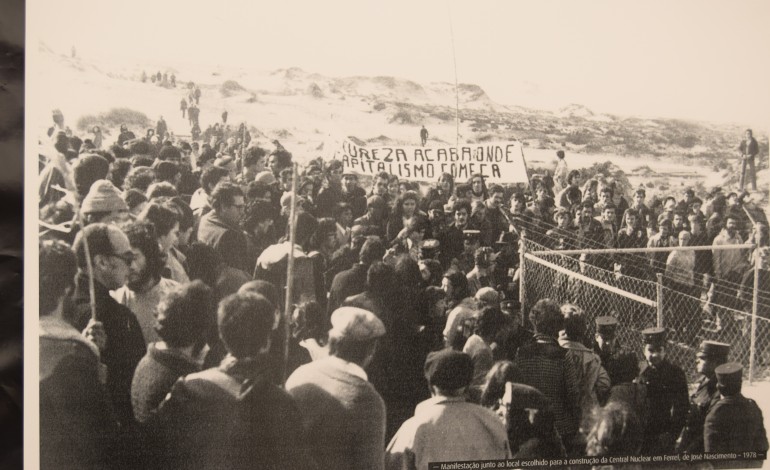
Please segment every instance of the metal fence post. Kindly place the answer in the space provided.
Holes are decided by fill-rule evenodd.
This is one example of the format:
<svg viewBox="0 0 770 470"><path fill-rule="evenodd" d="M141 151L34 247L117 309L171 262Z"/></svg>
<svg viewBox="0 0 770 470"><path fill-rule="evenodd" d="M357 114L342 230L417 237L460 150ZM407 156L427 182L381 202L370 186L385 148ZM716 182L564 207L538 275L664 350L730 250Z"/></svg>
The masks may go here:
<svg viewBox="0 0 770 470"><path fill-rule="evenodd" d="M751 331L750 340L749 376L748 378L750 384L753 382L755 370L756 352L756 336L757 322L758 300L759 281L760 261L759 253L755 250L754 255L754 277L752 301Z"/></svg>
<svg viewBox="0 0 770 470"><path fill-rule="evenodd" d="M663 276L660 272L656 274L657 280L656 288L657 294L656 298L657 318L657 327L663 327Z"/></svg>
<svg viewBox="0 0 770 470"><path fill-rule="evenodd" d="M526 291L526 285L525 281L526 273L525 264L526 242L524 235L522 234L520 238L520 245L519 249L520 253L519 280L519 297L520 307L523 315L525 313Z"/></svg>

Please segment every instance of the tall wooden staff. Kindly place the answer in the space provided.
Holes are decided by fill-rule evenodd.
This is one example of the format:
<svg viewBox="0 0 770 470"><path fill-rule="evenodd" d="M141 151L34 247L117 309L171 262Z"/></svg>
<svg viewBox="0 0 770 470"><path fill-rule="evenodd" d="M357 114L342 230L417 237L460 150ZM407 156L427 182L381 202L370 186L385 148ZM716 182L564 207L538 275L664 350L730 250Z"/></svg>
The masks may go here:
<svg viewBox="0 0 770 470"><path fill-rule="evenodd" d="M289 346L291 333L290 328L291 318L293 313L294 261L294 257L296 234L296 212L297 192L298 164L293 162L292 169L292 188L290 214L289 249L287 269L286 295L285 299L284 318L284 347L283 370L283 382L285 383L288 377Z"/></svg>

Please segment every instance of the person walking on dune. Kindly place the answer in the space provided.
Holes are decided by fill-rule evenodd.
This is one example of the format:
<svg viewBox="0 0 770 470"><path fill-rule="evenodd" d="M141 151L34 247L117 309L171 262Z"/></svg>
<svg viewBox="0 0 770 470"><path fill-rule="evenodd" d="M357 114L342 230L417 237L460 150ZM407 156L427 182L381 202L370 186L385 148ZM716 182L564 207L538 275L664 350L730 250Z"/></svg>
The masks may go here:
<svg viewBox="0 0 770 470"><path fill-rule="evenodd" d="M183 97L181 100L180 105L180 109L182 112L182 117L184 120L186 112L187 108L188 107L186 98Z"/></svg>
<svg viewBox="0 0 770 470"><path fill-rule="evenodd" d="M421 144L424 147L427 141L429 135L427 130L424 125L423 125L420 132Z"/></svg>
<svg viewBox="0 0 770 470"><path fill-rule="evenodd" d="M754 137L753 137L751 129L747 129L745 133L745 138L741 143L738 150L741 152L742 162L740 182L740 190L743 191L746 183L751 182L752 186L752 190L757 191L756 178L755 156L759 153L758 143Z"/></svg>

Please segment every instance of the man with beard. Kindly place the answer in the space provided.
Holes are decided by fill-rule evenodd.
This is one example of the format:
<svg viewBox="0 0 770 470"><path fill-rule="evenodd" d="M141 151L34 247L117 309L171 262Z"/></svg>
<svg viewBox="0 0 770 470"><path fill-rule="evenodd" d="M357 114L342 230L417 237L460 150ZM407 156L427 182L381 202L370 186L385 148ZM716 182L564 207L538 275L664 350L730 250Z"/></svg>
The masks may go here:
<svg viewBox="0 0 770 470"><path fill-rule="evenodd" d="M495 241L498 239L501 232L508 231L508 222L502 212L501 207L503 200L504 191L502 187L496 184L492 184L488 189L489 196L484 202L483 208L474 216L482 232L483 236L482 244L485 246L494 246Z"/></svg>
<svg viewBox="0 0 770 470"><path fill-rule="evenodd" d="M689 406L687 384L684 372L666 358L666 330L658 326L641 331L645 345L644 350L645 363L636 382L646 385L651 411L642 446L642 455L660 455L672 453L676 440L684 426Z"/></svg>
<svg viewBox="0 0 770 470"><path fill-rule="evenodd" d="M129 240L134 259L129 272L128 283L111 293L112 297L119 303L129 308L137 318L146 344L154 343L160 340L156 331L157 317L157 307L163 297L179 285L176 281L162 277L161 273L165 266L164 256L159 247L154 225L147 221L137 221L125 227L125 232Z"/></svg>
<svg viewBox="0 0 770 470"><path fill-rule="evenodd" d="M341 202L345 202L349 204L353 211L353 215L354 219L363 216L366 211L366 195L364 189L359 186L358 177L356 174L348 172L348 173L343 174L342 181Z"/></svg>
<svg viewBox="0 0 770 470"><path fill-rule="evenodd" d="M111 297L109 291L118 289L127 283L131 270L136 269L134 255L128 237L117 226L100 223L94 223L84 228L75 240L74 247L78 263L78 273L75 279L75 288L69 301L65 317L78 331L84 331L91 317L88 265L85 246L87 242L93 271L95 310L95 320L102 323L106 337L106 345L101 351L101 361L108 369L106 387L119 423L126 426L133 422L133 413L130 394L131 384L135 368L146 352L145 343L139 323L132 312Z"/></svg>

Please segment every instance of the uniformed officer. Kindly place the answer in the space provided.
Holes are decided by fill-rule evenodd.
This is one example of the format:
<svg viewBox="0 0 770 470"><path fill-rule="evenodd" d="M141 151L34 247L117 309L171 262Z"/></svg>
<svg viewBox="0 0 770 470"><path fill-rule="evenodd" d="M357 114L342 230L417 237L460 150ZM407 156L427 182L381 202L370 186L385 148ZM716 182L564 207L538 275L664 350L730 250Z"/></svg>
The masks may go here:
<svg viewBox="0 0 770 470"><path fill-rule="evenodd" d="M654 327L643 330L644 352L645 361L642 366L637 382L646 385L651 410L649 423L646 429L641 452L645 455L660 455L672 453L677 439L684 426L688 409L688 390L685 375L681 368L673 364L666 359L666 332L664 328Z"/></svg>
<svg viewBox="0 0 770 470"><path fill-rule="evenodd" d="M616 338L616 333L618 325L618 321L614 316L608 315L600 316L595 319L596 330L594 335L593 350L600 358L602 367L607 371L613 386L619 384L617 369L615 366L615 360L620 353Z"/></svg>
<svg viewBox="0 0 770 470"><path fill-rule="evenodd" d="M768 442L761 410L754 401L745 397L741 393L742 381L742 365L733 362L718 366L715 370L717 385L721 397L712 407L705 419L704 426L704 448L706 452L715 453L736 453L742 457L744 452L756 453L757 460L736 462L727 461L718 463L725 465L725 468L746 468L747 464L760 469L768 449Z"/></svg>
<svg viewBox="0 0 770 470"><path fill-rule="evenodd" d="M702 342L696 355L696 371L701 375L695 391L690 397L690 405L686 423L676 449L680 453L700 453L704 452L703 435L703 426L705 418L711 408L720 398L715 372L716 367L726 363L730 348L729 344L706 340Z"/></svg>

